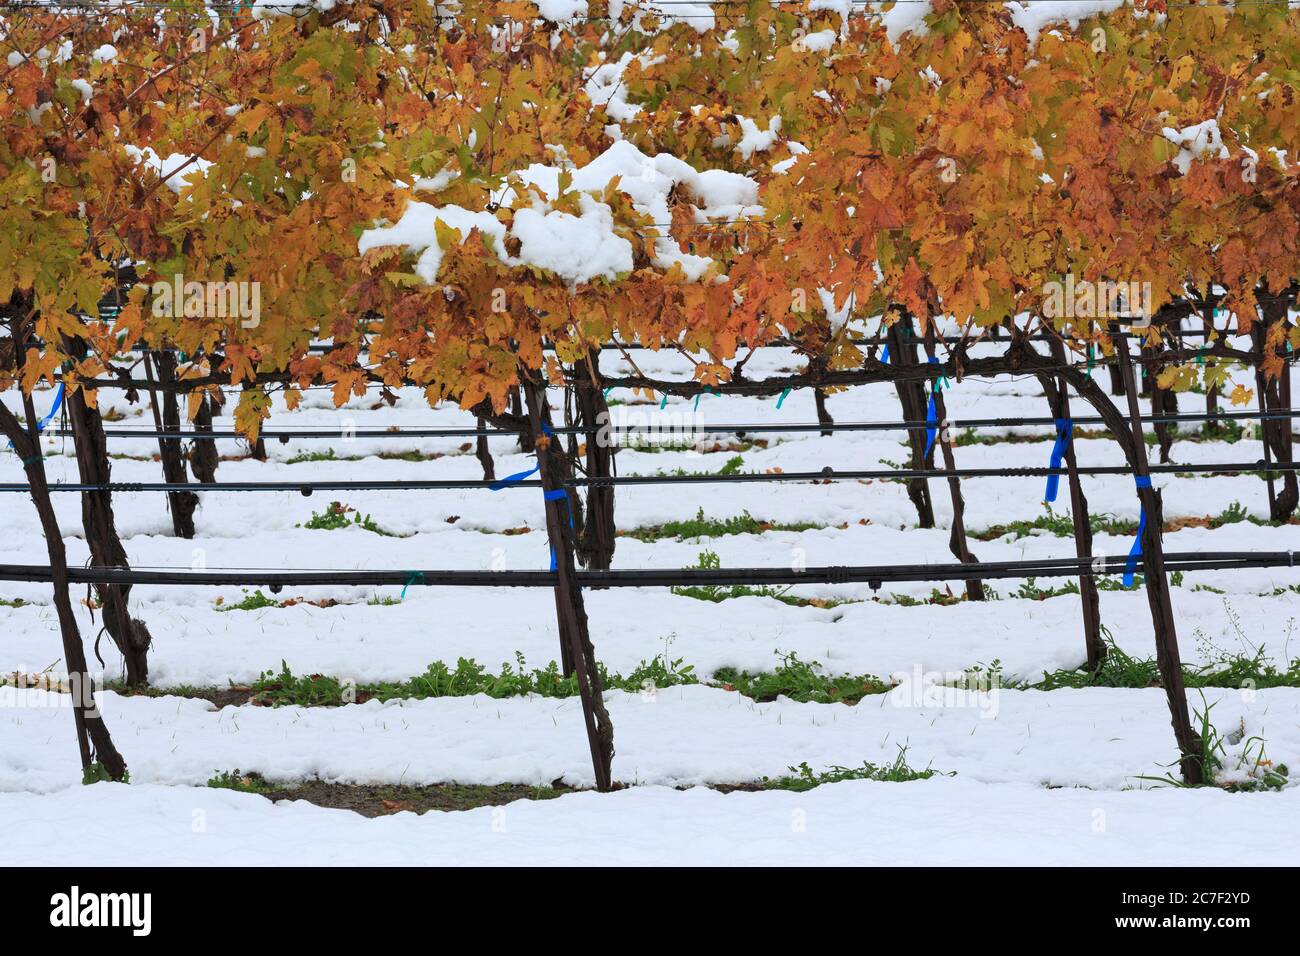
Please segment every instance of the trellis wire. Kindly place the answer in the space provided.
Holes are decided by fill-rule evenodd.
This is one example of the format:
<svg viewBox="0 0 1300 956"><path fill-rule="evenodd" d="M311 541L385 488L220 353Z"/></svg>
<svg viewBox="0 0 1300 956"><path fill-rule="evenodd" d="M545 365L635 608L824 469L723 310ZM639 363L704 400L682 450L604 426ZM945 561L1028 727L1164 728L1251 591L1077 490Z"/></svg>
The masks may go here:
<svg viewBox="0 0 1300 956"><path fill-rule="evenodd" d="M475 427L405 428L395 426L387 429L287 429L265 430L258 434L262 440L319 439L341 438L346 439L460 437L517 437L521 431L510 429L483 429ZM932 422L905 420L901 422L793 423L731 423L711 425L701 430L703 434L749 434L797 432L872 431L924 431L934 426ZM1268 421L1300 418L1300 409L1281 409L1270 412L1250 411L1141 416L1144 424L1186 423L1225 420L1249 420ZM105 438L192 439L242 439L248 437L236 431L157 430L143 429L105 429ZM1054 426L1055 419L1046 417L951 419L946 423L953 428L985 428ZM610 434L635 434L642 431L655 432L653 425L629 424L609 429ZM587 426L553 427L555 434L581 436L597 430ZM1105 424L1101 416L1081 416L1071 419L1075 425ZM73 437L72 429L46 429L42 433L48 436Z"/></svg>
<svg viewBox="0 0 1300 956"><path fill-rule="evenodd" d="M638 569L577 572L577 580L585 587L640 587L723 586L741 584L834 584L865 583L875 588L886 582L895 583L1004 578L1075 577L1082 575L1115 575L1124 573L1125 555L1111 557L1046 559L970 564L933 564L791 568L674 569ZM191 571L89 567L67 569L70 584L232 586L266 586L277 592L285 587L328 586L390 586L554 587L558 576L553 571L462 571L435 569L240 571ZM1295 568L1294 551L1274 552L1186 552L1165 554L1166 570L1174 572L1280 567ZM0 580L49 584L53 577L49 566L0 564Z"/></svg>

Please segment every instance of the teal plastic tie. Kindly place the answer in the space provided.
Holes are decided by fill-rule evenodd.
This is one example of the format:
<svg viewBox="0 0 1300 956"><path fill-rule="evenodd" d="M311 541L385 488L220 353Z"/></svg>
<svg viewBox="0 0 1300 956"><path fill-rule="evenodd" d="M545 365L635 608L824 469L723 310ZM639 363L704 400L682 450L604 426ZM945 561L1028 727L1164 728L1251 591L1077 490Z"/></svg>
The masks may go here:
<svg viewBox="0 0 1300 956"><path fill-rule="evenodd" d="M411 572L411 576L402 589L399 600L404 600L408 589L410 586L418 581L423 583L424 575L422 572Z"/></svg>

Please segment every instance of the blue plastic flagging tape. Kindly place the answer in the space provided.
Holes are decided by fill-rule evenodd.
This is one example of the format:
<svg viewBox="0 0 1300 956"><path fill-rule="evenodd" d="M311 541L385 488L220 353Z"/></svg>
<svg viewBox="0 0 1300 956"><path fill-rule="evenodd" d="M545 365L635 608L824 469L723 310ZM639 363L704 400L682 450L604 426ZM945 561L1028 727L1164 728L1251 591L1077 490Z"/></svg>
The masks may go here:
<svg viewBox="0 0 1300 956"><path fill-rule="evenodd" d="M531 469L510 475L489 485L490 491L498 491L520 482L539 472L540 464ZM564 499L570 528L574 527L572 510L566 489L556 489L543 492L545 501L550 501ZM550 570L554 572L557 568L557 560L554 546L550 543ZM549 425L543 424L543 431L549 437L554 438L554 433Z"/></svg>
<svg viewBox="0 0 1300 956"><path fill-rule="evenodd" d="M64 384L60 383L57 388L53 404L49 412L37 422L36 427L37 432L40 433L47 427L59 410L62 404L64 396L65 388ZM9 449L13 448L12 441L6 444Z"/></svg>
<svg viewBox="0 0 1300 956"><path fill-rule="evenodd" d="M935 394L941 389L943 380L941 376L932 384L927 411L927 441L924 456L928 458L934 445L937 434L938 423L935 398ZM939 364L938 357L930 357L928 361L932 364Z"/></svg>
<svg viewBox="0 0 1300 956"><path fill-rule="evenodd" d="M1072 420L1068 418L1057 418L1055 422L1057 437L1051 453L1049 467L1054 470L1060 468L1063 458L1072 435L1073 425ZM1057 498L1060 474L1050 474L1047 478L1044 500L1049 503L1054 502Z"/></svg>
<svg viewBox="0 0 1300 956"><path fill-rule="evenodd" d="M1140 516L1136 539L1129 553L1125 566L1122 585L1126 588L1132 586L1136 570L1137 559L1142 555L1142 537L1145 530L1147 517L1144 505L1140 512ZM1153 487L1149 476L1135 476L1135 486L1139 491Z"/></svg>

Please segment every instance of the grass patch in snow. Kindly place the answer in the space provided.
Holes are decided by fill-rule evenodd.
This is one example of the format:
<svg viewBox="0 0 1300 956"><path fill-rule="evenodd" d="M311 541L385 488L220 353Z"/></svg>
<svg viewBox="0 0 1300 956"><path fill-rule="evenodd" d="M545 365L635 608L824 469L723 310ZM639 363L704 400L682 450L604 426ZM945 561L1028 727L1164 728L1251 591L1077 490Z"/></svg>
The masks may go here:
<svg viewBox="0 0 1300 956"><path fill-rule="evenodd" d="M872 675L826 674L820 662L800 660L795 653L783 654L778 653L781 657L781 664L773 671L754 674L732 668L720 668L713 674L713 683L727 690L734 690L747 697L763 702L774 700L780 695L799 702L832 703L836 702L855 703L867 696L886 692L893 686Z"/></svg>
<svg viewBox="0 0 1300 956"><path fill-rule="evenodd" d="M1011 536L1012 542L1028 536L1037 531L1044 531L1059 537L1074 537L1073 516L1068 512L1056 514L1050 506L1046 506L1046 513L1031 520L1019 520L991 526L980 531L971 532L970 537L983 541L989 541ZM1106 533L1121 535L1136 532L1137 522L1118 519L1108 514L1102 513L1089 515L1089 525L1093 534Z"/></svg>
<svg viewBox="0 0 1300 956"><path fill-rule="evenodd" d="M693 519L668 522L664 524L620 532L620 536L628 536L647 543L670 538L680 541L697 538L744 534L760 534L766 531L791 531L824 530L826 526L812 522L779 523L756 519L746 510L740 515L721 519L706 517L701 506Z"/></svg>
<svg viewBox="0 0 1300 956"><path fill-rule="evenodd" d="M112 782L112 777L101 761L95 761L83 769L82 785L90 785L102 782ZM123 778L119 782L129 784L130 780L129 770L124 772Z"/></svg>
<svg viewBox="0 0 1300 956"><path fill-rule="evenodd" d="M432 461L446 457L446 453L432 452L427 453L416 450L409 450L404 452L394 452L390 451L380 452L375 456L381 460L392 461L401 461L414 463Z"/></svg>
<svg viewBox="0 0 1300 956"><path fill-rule="evenodd" d="M258 773L242 774L239 769L217 773L208 780L206 786L210 788L227 789L247 793L267 793L277 789L275 785L270 784Z"/></svg>
<svg viewBox="0 0 1300 956"><path fill-rule="evenodd" d="M1198 757L1204 782L1199 785L1188 784L1170 772L1160 777L1140 776L1136 779L1162 785L1186 788L1196 786L1217 788L1232 792L1256 792L1283 789L1289 782L1289 767L1285 764L1276 764L1267 757L1264 739L1256 735L1247 736L1244 720L1226 736L1221 734L1209 717L1214 704L1208 704L1202 694L1202 708L1194 708L1194 720L1203 745L1203 753Z"/></svg>
<svg viewBox="0 0 1300 956"><path fill-rule="evenodd" d="M266 596L259 588L251 593L244 589L245 597L237 603L225 605L221 596L214 600L214 609L219 612L234 611L254 611L266 608L288 608L300 605L308 605L320 608L331 608L343 603L331 598L310 600L300 597L292 597L280 600ZM373 598L369 603L378 603Z"/></svg>
<svg viewBox="0 0 1300 956"><path fill-rule="evenodd" d="M258 589L251 593L245 592L246 596L241 601L227 605L217 605L216 610L220 612L257 610L270 607L280 607L280 602L265 595L262 590Z"/></svg>
<svg viewBox="0 0 1300 956"><path fill-rule="evenodd" d="M1234 444L1243 440L1258 441L1260 432L1258 423L1253 423L1251 434L1247 437L1242 419L1225 420L1220 419L1216 426L1206 422L1198 429L1183 429L1176 423L1169 423L1168 427L1176 442L1189 442L1194 444L1220 442L1227 444ZM966 427L951 443L959 448L964 446L1039 443L1049 443L1054 441L1055 433L1047 432L1032 435L994 434ZM1073 440L1109 440L1111 436L1104 429L1076 426L1073 433ZM1144 442L1153 448L1159 444L1159 437L1151 426L1144 434ZM899 442L906 447L907 442Z"/></svg>
<svg viewBox="0 0 1300 956"><path fill-rule="evenodd" d="M720 469L716 472L688 471L680 467L668 472L661 469L656 473L660 476L669 476L684 477L714 475L728 476L739 474L744 464L744 460L742 455L737 454L728 459Z"/></svg>
<svg viewBox="0 0 1300 956"><path fill-rule="evenodd" d="M1187 688L1212 688L1257 689L1275 687L1300 687L1300 657L1280 664L1261 647L1254 647L1253 653L1229 652L1218 647L1198 628L1195 633L1199 650L1206 663L1199 666L1182 665L1183 679ZM1105 687L1137 689L1163 686L1156 658L1134 657L1117 647L1110 632L1103 627L1102 631L1107 645L1107 655L1095 671L1063 669L1045 673L1041 681L1019 685L1024 688L1042 690L1065 688ZM1236 613L1225 602L1230 622L1245 642Z"/></svg>
<svg viewBox="0 0 1300 956"><path fill-rule="evenodd" d="M352 462L363 461L367 456L356 455L338 456L333 448L323 451L303 452L286 460L284 464L288 465L325 462ZM409 450L403 452L383 451L370 456L385 461L422 462L436 460L446 457L445 453L437 452L426 453L416 450Z"/></svg>
<svg viewBox="0 0 1300 956"><path fill-rule="evenodd" d="M905 607L910 607L926 605L945 606L952 606L965 602L966 598L964 591L961 595L954 594L949 584L942 590L933 586L929 596L925 598L918 598L903 593L891 592L889 596L890 600L882 603L892 603ZM986 600L999 600L1000 596L985 584L984 588Z"/></svg>
<svg viewBox="0 0 1300 956"><path fill-rule="evenodd" d="M324 451L302 452L286 460L283 464L290 465L305 463L347 461L356 461L363 460L358 456L350 456L346 458L339 458L332 447Z"/></svg>
<svg viewBox="0 0 1300 956"><path fill-rule="evenodd" d="M31 602L27 602L20 598L9 600L11 599L0 598L0 607L22 608L31 605Z"/></svg>
<svg viewBox="0 0 1300 956"><path fill-rule="evenodd" d="M768 585L733 584L729 585L698 585L674 586L670 589L673 594L715 603L734 598L745 597L768 597L794 607L815 607L827 610L845 604L862 603L862 599L833 599L807 598L790 594L791 586L776 587ZM720 569L720 560L717 554L709 549L699 553L696 565L687 569L711 570Z"/></svg>
<svg viewBox="0 0 1300 956"><path fill-rule="evenodd" d="M441 661L431 664L425 672L406 681L362 684L328 675L295 675L283 660L279 672L265 671L251 687L251 702L265 706L336 706L348 703L363 703L369 700L420 699L467 696L482 694L495 699L532 695L555 698L567 698L579 695L576 675L565 678L558 663L552 661L542 668L529 668L522 654L516 652L516 665L503 664L499 672L494 673L472 659L460 658L453 669ZM692 665L683 665L681 659L670 659L666 652L649 661L643 661L627 675L610 673L599 663L598 668L604 688L636 692L699 682Z"/></svg>
<svg viewBox="0 0 1300 956"><path fill-rule="evenodd" d="M323 512L313 512L312 517L297 527L316 530L337 530L356 527L382 536L393 537L401 537L379 527L368 514L364 516L348 505L335 501Z"/></svg>
<svg viewBox="0 0 1300 956"><path fill-rule="evenodd" d="M1074 537L1072 518L1069 512L1057 514L1047 505L1047 513L1030 520L1018 520L969 533L971 538L985 542L1010 536L1012 541L1026 537L1037 531L1045 531L1055 536L1069 538ZM1229 525L1246 522L1259 526L1281 526L1282 523L1255 517L1238 501L1234 501L1218 514L1196 517L1188 516L1164 521L1163 531L1171 532L1190 527L1201 527L1213 530ZM1138 521L1118 518L1112 515L1103 513L1089 515L1089 525L1093 534L1105 533L1120 536L1133 536L1137 533Z"/></svg>
<svg viewBox="0 0 1300 956"><path fill-rule="evenodd" d="M283 660L279 671L267 670L250 687L232 687L229 693L238 694L231 702L270 706L337 706L371 700L420 699L482 695L497 699L531 695L553 698L570 698L578 695L576 677L564 677L557 662L552 661L542 668L529 668L522 654L516 651L516 664L505 664L495 673L472 659L460 658L454 668L441 661L431 664L425 672L405 681L361 684L329 675L295 675ZM703 681L692 666L669 654L672 637L667 638L664 651L649 661L644 660L628 674L612 673L598 663L604 689L646 694L672 686L704 684L765 702L784 696L799 702L854 704L868 695L884 693L894 686L873 675L827 674L819 662L801 660L795 653L778 653L781 663L772 671L752 673L727 667L718 669L709 679ZM213 694L192 692L182 696L200 696L214 700ZM157 690L156 695L181 692Z"/></svg>
<svg viewBox="0 0 1300 956"><path fill-rule="evenodd" d="M985 582L983 586L986 601L998 601L1006 599L1015 599L1041 601L1067 595L1076 595L1080 593L1077 581L1071 578L1059 586L1039 587L1034 577L1028 577L1015 590L1003 595ZM954 593L948 584L944 589L932 588L929 597L921 598L892 591L889 596L890 602L904 607L921 606L953 606L968 602L965 593ZM1099 576L1094 579L1099 591L1137 591L1143 588L1143 578L1140 574L1135 576L1134 583L1126 588L1119 577L1114 575ZM1174 572L1171 576L1171 586L1178 587L1182 585L1182 572Z"/></svg>
<svg viewBox="0 0 1300 956"><path fill-rule="evenodd" d="M788 768L789 775L773 778L763 777L764 789L804 792L825 784L854 780L871 780L881 782L905 782L928 779L941 773L928 766L921 770L914 769L906 762L906 746L899 745L899 754L892 763L877 765L865 760L860 767L833 766L823 771L814 772L806 761ZM953 776L956 772L948 772L944 776Z"/></svg>
<svg viewBox="0 0 1300 956"><path fill-rule="evenodd" d="M690 442L658 442L648 440L642 443L637 442L635 433L623 436L619 449L623 450L651 454L666 452L712 454L727 452L746 452L756 448L763 450L774 444L781 444L780 439L774 443L766 439L729 440L725 442L715 440L711 445L705 440ZM579 446L579 453L585 453L585 444Z"/></svg>
<svg viewBox="0 0 1300 956"><path fill-rule="evenodd" d="M1294 584L1292 585L1276 587L1270 591L1259 594L1260 597L1276 597L1291 593L1295 593L1300 594L1300 584ZM1206 590L1221 594L1227 593L1224 591L1203 585L1199 585L1193 590Z"/></svg>

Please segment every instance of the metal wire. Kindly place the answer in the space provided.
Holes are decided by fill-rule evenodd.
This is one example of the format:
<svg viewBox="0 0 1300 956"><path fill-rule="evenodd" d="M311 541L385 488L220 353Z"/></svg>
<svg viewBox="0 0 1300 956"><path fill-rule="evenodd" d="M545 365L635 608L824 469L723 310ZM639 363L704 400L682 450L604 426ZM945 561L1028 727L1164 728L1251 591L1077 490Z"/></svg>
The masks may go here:
<svg viewBox="0 0 1300 956"><path fill-rule="evenodd" d="M539 479L525 479L507 482L470 479L448 480L292 481L184 483L146 482L76 483L53 482L46 485L51 493L239 492L298 492L307 498L316 492L369 491L496 490L544 487ZM887 469L836 471L828 465L819 471L753 473L575 477L564 483L571 487L636 486L640 485L893 480L969 478L1039 477L1070 474L1067 468L1040 467L937 469ZM1255 472L1281 474L1300 470L1300 463L1259 461L1242 463L1159 464L1148 466L1152 474L1207 474L1232 475ZM1082 466L1073 470L1081 476L1133 475L1130 466ZM32 491L29 483L0 483L0 492L25 493Z"/></svg>
<svg viewBox="0 0 1300 956"><path fill-rule="evenodd" d="M358 429L342 428L338 430L284 429L262 431L259 436L265 441L276 440L285 443L292 439L361 439L459 437L516 437L522 432L508 429L487 429L465 426L440 428ZM934 427L933 422L904 420L900 422L772 423L735 423L710 425L699 430L700 434L750 434L798 432L921 431ZM1234 420L1288 420L1300 418L1300 410L1281 409L1268 412L1252 411L1150 415L1140 417L1143 424L1166 424ZM241 439L247 437L236 431L155 430L143 429L105 429L105 437L116 439ZM942 424L961 429L1054 426L1055 418L991 418L949 419ZM644 432L657 433L654 424L630 424L608 428L609 435L633 435ZM585 426L553 427L554 434L583 436L602 428ZM1080 416L1071 418L1075 425L1105 424L1101 416ZM42 433L49 436L73 437L73 430L65 428L47 428Z"/></svg>
<svg viewBox="0 0 1300 956"><path fill-rule="evenodd" d="M867 583L874 589L885 583L1123 574L1128 558L1119 556L935 565L828 566L808 568L650 569L575 572L578 583L586 587L635 587L724 586L738 584L828 584ZM555 587L559 575L549 571L458 571L435 569L272 571L213 571L151 570L91 567L67 569L70 584L229 586L267 586L275 593L286 587L327 586L398 586ZM1168 572L1280 567L1295 568L1294 551L1277 552L1183 552L1166 554L1163 561ZM4 564L0 566L0 580L45 583L53 581L50 566Z"/></svg>

